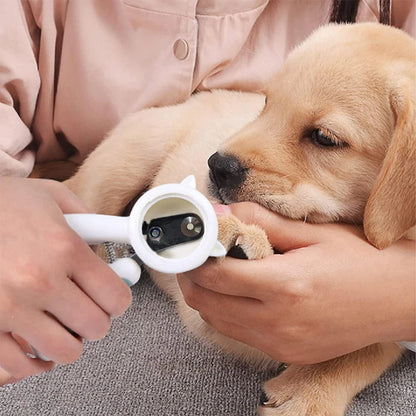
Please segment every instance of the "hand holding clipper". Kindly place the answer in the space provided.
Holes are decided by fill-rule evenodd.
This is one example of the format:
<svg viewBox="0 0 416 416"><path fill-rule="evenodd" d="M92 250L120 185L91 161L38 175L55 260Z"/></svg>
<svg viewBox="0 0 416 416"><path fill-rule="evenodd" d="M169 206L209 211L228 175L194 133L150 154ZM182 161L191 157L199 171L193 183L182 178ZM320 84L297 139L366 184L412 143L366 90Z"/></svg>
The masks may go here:
<svg viewBox="0 0 416 416"><path fill-rule="evenodd" d="M139 280L141 272L140 265L144 264L152 269L165 273L179 273L191 270L203 264L209 256L217 257L225 256L226 250L218 241L218 226L216 214L210 202L196 189L195 178L192 174L184 179L181 183L160 185L144 193L135 204L129 217L124 217L94 214L66 214L65 217L71 228L75 231L89 244L100 244L106 242L130 244L136 253L133 257L120 258L109 265L130 287ZM47 358L31 347L36 356L48 362Z"/></svg>

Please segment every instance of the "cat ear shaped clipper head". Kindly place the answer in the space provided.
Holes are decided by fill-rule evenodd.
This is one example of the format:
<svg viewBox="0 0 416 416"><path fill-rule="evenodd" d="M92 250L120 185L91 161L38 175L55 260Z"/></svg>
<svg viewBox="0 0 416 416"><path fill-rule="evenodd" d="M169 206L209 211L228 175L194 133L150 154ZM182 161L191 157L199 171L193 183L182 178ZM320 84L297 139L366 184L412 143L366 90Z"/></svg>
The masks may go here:
<svg viewBox="0 0 416 416"><path fill-rule="evenodd" d="M196 188L195 176L191 175L178 184L164 184L151 189L141 196L133 208L130 215L130 242L139 258L149 267L158 271L166 273L178 273L188 271L198 267L204 263L208 257L220 257L226 254L225 248L218 242L218 224L215 212L210 202Z"/></svg>

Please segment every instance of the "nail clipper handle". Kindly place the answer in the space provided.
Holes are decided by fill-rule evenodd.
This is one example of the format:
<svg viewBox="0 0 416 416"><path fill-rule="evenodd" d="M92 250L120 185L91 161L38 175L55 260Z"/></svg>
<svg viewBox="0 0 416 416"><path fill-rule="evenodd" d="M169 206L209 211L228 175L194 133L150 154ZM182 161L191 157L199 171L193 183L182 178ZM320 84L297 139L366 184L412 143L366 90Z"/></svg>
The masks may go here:
<svg viewBox="0 0 416 416"><path fill-rule="evenodd" d="M73 230L83 239L89 244L100 244L109 241L117 243L121 243L130 244L129 229L129 217L124 217L96 214L65 214L66 221Z"/></svg>

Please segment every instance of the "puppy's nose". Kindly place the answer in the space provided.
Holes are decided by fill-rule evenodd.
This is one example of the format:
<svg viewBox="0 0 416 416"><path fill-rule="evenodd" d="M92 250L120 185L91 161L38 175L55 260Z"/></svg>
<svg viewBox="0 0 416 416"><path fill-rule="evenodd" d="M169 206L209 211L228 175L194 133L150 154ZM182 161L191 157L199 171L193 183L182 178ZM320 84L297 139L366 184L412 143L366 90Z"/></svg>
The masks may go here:
<svg viewBox="0 0 416 416"><path fill-rule="evenodd" d="M215 183L218 188L234 188L243 182L245 178L248 169L244 166L241 163L236 157L228 154L221 154L217 152L208 158L208 163L210 170L210 178Z"/></svg>

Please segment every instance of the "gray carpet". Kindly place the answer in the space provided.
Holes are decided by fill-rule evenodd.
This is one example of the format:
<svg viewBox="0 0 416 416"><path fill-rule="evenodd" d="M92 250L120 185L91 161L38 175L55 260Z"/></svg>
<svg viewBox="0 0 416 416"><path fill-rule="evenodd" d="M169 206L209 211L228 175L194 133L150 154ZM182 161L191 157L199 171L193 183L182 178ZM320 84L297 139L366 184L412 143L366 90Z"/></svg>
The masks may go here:
<svg viewBox="0 0 416 416"><path fill-rule="evenodd" d="M271 376L248 367L219 352L202 345L184 331L169 299L154 286L148 277L144 277L133 289L133 304L126 314L113 322L112 330L103 340L86 344L84 353L80 360L71 365L58 367L52 372L27 379L17 384L0 388L0 416L47 416L51 415L68 416L118 415L169 416L247 416L254 415L261 391L261 382ZM349 409L348 416L415 416L415 395L416 387L415 354L409 353L376 383L360 394Z"/></svg>

